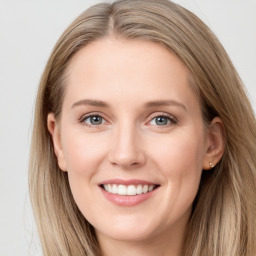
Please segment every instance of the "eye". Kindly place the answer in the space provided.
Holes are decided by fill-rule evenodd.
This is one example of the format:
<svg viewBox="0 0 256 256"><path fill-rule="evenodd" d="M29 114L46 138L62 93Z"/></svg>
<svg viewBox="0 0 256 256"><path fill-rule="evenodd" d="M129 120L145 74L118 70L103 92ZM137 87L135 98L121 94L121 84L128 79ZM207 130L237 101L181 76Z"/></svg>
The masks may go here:
<svg viewBox="0 0 256 256"><path fill-rule="evenodd" d="M171 116L167 115L169 116L164 115L160 115L155 117L148 123L151 125L162 126L166 126L172 124L170 123L176 124L177 122L175 118Z"/></svg>
<svg viewBox="0 0 256 256"><path fill-rule="evenodd" d="M82 118L81 122L82 122L89 126L98 126L103 124L106 123L106 120L102 117L99 115L88 115L90 116L86 116Z"/></svg>

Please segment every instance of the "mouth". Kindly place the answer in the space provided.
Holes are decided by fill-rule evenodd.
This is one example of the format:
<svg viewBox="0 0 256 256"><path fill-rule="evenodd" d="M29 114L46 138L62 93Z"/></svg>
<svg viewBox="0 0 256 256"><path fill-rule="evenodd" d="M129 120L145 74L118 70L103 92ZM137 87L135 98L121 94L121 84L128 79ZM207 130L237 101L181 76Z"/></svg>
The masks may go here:
<svg viewBox="0 0 256 256"><path fill-rule="evenodd" d="M119 206L124 206L126 207L138 205L149 199L154 197L157 192L156 191L160 186L160 184L156 184L143 180L131 179L127 180L119 179L112 179L110 180L106 180L102 183L98 184L106 199L112 203Z"/></svg>
<svg viewBox="0 0 256 256"><path fill-rule="evenodd" d="M114 194L124 196L132 196L145 194L150 192L156 189L160 185L150 184L151 185L145 184L134 184L130 185L118 184L101 184L100 186L107 192L111 194Z"/></svg>

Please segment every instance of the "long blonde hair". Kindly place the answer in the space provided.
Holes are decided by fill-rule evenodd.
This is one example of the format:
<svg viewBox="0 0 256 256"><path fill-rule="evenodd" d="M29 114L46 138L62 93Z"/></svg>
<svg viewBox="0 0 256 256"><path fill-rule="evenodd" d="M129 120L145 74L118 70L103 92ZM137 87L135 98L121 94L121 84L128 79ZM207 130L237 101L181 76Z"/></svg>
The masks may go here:
<svg viewBox="0 0 256 256"><path fill-rule="evenodd" d="M99 247L93 228L78 210L71 193L66 173L59 169L54 152L50 135L47 129L47 114L52 111L58 119L61 114L62 103L66 87L65 71L75 53L90 42L111 35L129 40L149 40L166 46L179 57L189 69L195 81L195 89L199 96L203 115L206 125L215 116L219 116L224 123L226 134L226 148L222 160L210 171L203 171L200 187L193 206L193 211L189 221L181 255L186 256L253 256L256 252L256 129L254 113L246 95L241 81L230 60L222 46L207 26L192 13L178 5L166 0L120 0L110 4L99 4L90 8L80 15L66 30L57 43L50 57L40 82L37 97L31 146L29 173L29 183L31 199L35 215L44 255L53 256L83 256L100 255Z"/></svg>

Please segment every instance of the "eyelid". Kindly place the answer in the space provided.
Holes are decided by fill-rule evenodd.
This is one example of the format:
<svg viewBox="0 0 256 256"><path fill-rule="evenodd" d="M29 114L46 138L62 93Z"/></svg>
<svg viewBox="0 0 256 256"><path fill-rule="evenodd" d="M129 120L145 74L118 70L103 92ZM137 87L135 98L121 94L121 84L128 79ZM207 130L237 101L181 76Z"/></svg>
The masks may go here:
<svg viewBox="0 0 256 256"><path fill-rule="evenodd" d="M154 125L155 126L161 128L165 128L178 123L178 120L174 115L162 112L157 112L159 113L155 113L151 115L150 115L149 119L151 119L146 123L148 124L155 118L160 117L164 117L169 119L171 123L167 125L160 126Z"/></svg>
<svg viewBox="0 0 256 256"><path fill-rule="evenodd" d="M108 120L108 118L103 113L99 112L91 112L83 115L79 118L79 122L87 126L96 128L110 123ZM154 126L161 128L165 128L178 123L178 119L173 115L168 113L162 112L158 112L150 115L148 119L149 119L146 123L147 125L151 125L149 124L154 118L159 117L165 117L169 119L171 123L167 125L160 126L154 125ZM84 122L87 118L91 117L93 116L98 116L104 119L105 122L103 124L97 125L91 125Z"/></svg>
<svg viewBox="0 0 256 256"><path fill-rule="evenodd" d="M96 128L109 123L107 119L104 114L103 114L99 112L91 112L83 115L79 118L79 122L83 124L84 125L89 126L87 127L92 127ZM84 122L87 118L92 117L94 116L98 116L102 118L105 122L103 124L97 125L91 125L87 123Z"/></svg>

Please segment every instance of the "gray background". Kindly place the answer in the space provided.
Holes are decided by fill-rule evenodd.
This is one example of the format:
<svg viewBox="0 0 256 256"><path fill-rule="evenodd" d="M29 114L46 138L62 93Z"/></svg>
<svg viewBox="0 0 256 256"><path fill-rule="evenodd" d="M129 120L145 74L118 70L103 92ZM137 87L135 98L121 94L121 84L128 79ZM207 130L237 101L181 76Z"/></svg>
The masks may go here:
<svg viewBox="0 0 256 256"><path fill-rule="evenodd" d="M42 1L22 0L0 0L0 255L8 256L41 255L29 201L27 182L27 170L32 119L35 95L39 80L49 55L56 41L63 31L71 22L78 15L89 6L100 1L92 1L50 0ZM174 0L195 13L211 27L226 49L246 86L255 110L256 93L256 0Z"/></svg>

